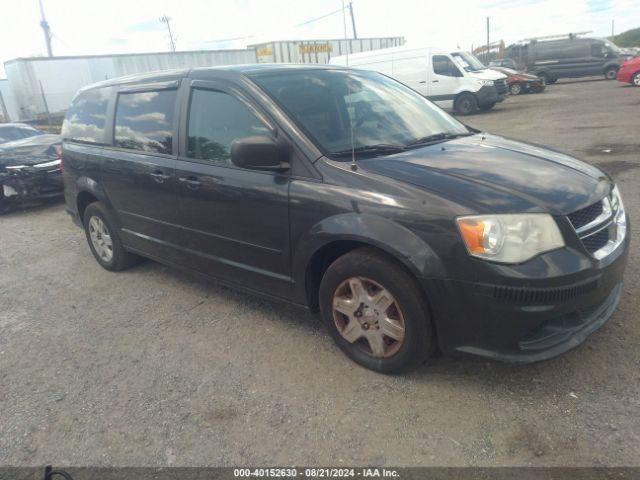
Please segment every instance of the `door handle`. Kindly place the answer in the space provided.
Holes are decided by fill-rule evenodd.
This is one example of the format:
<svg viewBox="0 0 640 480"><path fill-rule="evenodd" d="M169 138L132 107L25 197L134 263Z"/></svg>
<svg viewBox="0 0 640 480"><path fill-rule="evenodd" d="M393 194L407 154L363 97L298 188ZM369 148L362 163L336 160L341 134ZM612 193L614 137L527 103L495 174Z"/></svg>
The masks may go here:
<svg viewBox="0 0 640 480"><path fill-rule="evenodd" d="M196 177L191 176L189 177L181 177L178 179L180 183L184 184L189 188L194 190L199 188L202 184L202 182L198 181Z"/></svg>
<svg viewBox="0 0 640 480"><path fill-rule="evenodd" d="M418 82L421 84L426 84L426 80L424 80L422 81Z"/></svg>
<svg viewBox="0 0 640 480"><path fill-rule="evenodd" d="M439 80L432 80L432 83L439 83Z"/></svg>
<svg viewBox="0 0 640 480"><path fill-rule="evenodd" d="M154 178L154 180L158 183L163 183L163 182L171 177L170 175L164 174L160 171L157 171L149 173L150 176Z"/></svg>

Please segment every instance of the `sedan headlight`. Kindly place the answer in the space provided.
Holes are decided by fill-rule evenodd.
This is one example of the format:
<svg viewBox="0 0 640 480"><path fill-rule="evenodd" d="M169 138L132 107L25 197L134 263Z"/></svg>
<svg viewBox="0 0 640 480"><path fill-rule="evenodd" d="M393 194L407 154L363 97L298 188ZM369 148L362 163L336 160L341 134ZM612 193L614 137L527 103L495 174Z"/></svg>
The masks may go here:
<svg viewBox="0 0 640 480"><path fill-rule="evenodd" d="M554 219L548 214L533 213L531 214L515 214L468 216L457 218L457 223L467 249L470 255L497 262L506 263L522 263L541 253L553 250L565 246L564 240Z"/></svg>

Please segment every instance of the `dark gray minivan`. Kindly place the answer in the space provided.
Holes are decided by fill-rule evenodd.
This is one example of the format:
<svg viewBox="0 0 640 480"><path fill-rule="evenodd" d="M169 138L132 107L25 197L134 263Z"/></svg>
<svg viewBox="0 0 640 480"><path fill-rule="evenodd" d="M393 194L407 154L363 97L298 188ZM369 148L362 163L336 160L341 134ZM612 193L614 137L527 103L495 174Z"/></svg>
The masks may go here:
<svg viewBox="0 0 640 480"><path fill-rule="evenodd" d="M553 83L560 78L602 75L609 80L615 80L619 67L627 57L620 48L608 40L604 39L580 37L570 35L564 38L547 39L536 39L512 45L507 48L506 57L512 59L522 68L526 68L527 72L536 75L548 83Z"/></svg>
<svg viewBox="0 0 640 480"><path fill-rule="evenodd" d="M437 349L517 362L540 361L574 348L606 322L620 301L630 235L621 194L612 179L600 170L562 153L472 130L411 89L380 73L325 66L263 64L154 73L110 80L84 88L75 98L62 127L66 208L84 232L96 262L109 271L123 270L142 256L264 296L319 311L337 345L355 362L381 372L399 372L418 366Z"/></svg>

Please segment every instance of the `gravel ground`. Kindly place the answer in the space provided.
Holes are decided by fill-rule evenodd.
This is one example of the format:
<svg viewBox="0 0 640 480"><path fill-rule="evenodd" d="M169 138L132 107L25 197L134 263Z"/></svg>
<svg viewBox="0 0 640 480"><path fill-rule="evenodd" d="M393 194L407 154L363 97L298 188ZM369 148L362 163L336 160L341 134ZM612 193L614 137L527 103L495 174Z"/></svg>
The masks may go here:
<svg viewBox="0 0 640 480"><path fill-rule="evenodd" d="M640 261L635 242L630 257L622 303L608 323L581 347L558 358L539 364L518 366L467 359L440 357L411 375L395 377L379 375L354 365L334 346L314 315L197 280L150 261L119 275L105 271L92 258L81 231L70 222L59 203L0 216L0 465L234 465L346 464L463 466L468 465L640 465L640 338L638 285ZM605 168L620 184L636 237L640 223L640 138L637 127L640 91L611 81L559 82L544 93L509 98L490 113L464 118L470 125L499 134L553 146Z"/></svg>

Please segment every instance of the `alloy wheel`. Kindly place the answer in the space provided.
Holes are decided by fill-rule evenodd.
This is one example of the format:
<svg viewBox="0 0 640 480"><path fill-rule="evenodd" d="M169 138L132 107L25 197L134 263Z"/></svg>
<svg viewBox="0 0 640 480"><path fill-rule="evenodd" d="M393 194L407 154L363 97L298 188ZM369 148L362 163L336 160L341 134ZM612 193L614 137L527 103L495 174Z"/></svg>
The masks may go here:
<svg viewBox="0 0 640 480"><path fill-rule="evenodd" d="M399 351L405 341L405 322L402 312L398 303L388 290L373 280L363 277L351 277L340 284L334 293L332 306L334 323L339 333L346 341L359 347L365 353L376 358L386 358L392 356Z"/></svg>
<svg viewBox="0 0 640 480"><path fill-rule="evenodd" d="M97 216L92 216L89 221L89 234L95 251L102 261L107 263L111 261L113 257L113 244L109 230L103 220Z"/></svg>
<svg viewBox="0 0 640 480"><path fill-rule="evenodd" d="M640 87L640 73L636 73L638 74L635 74L632 80L634 85Z"/></svg>

